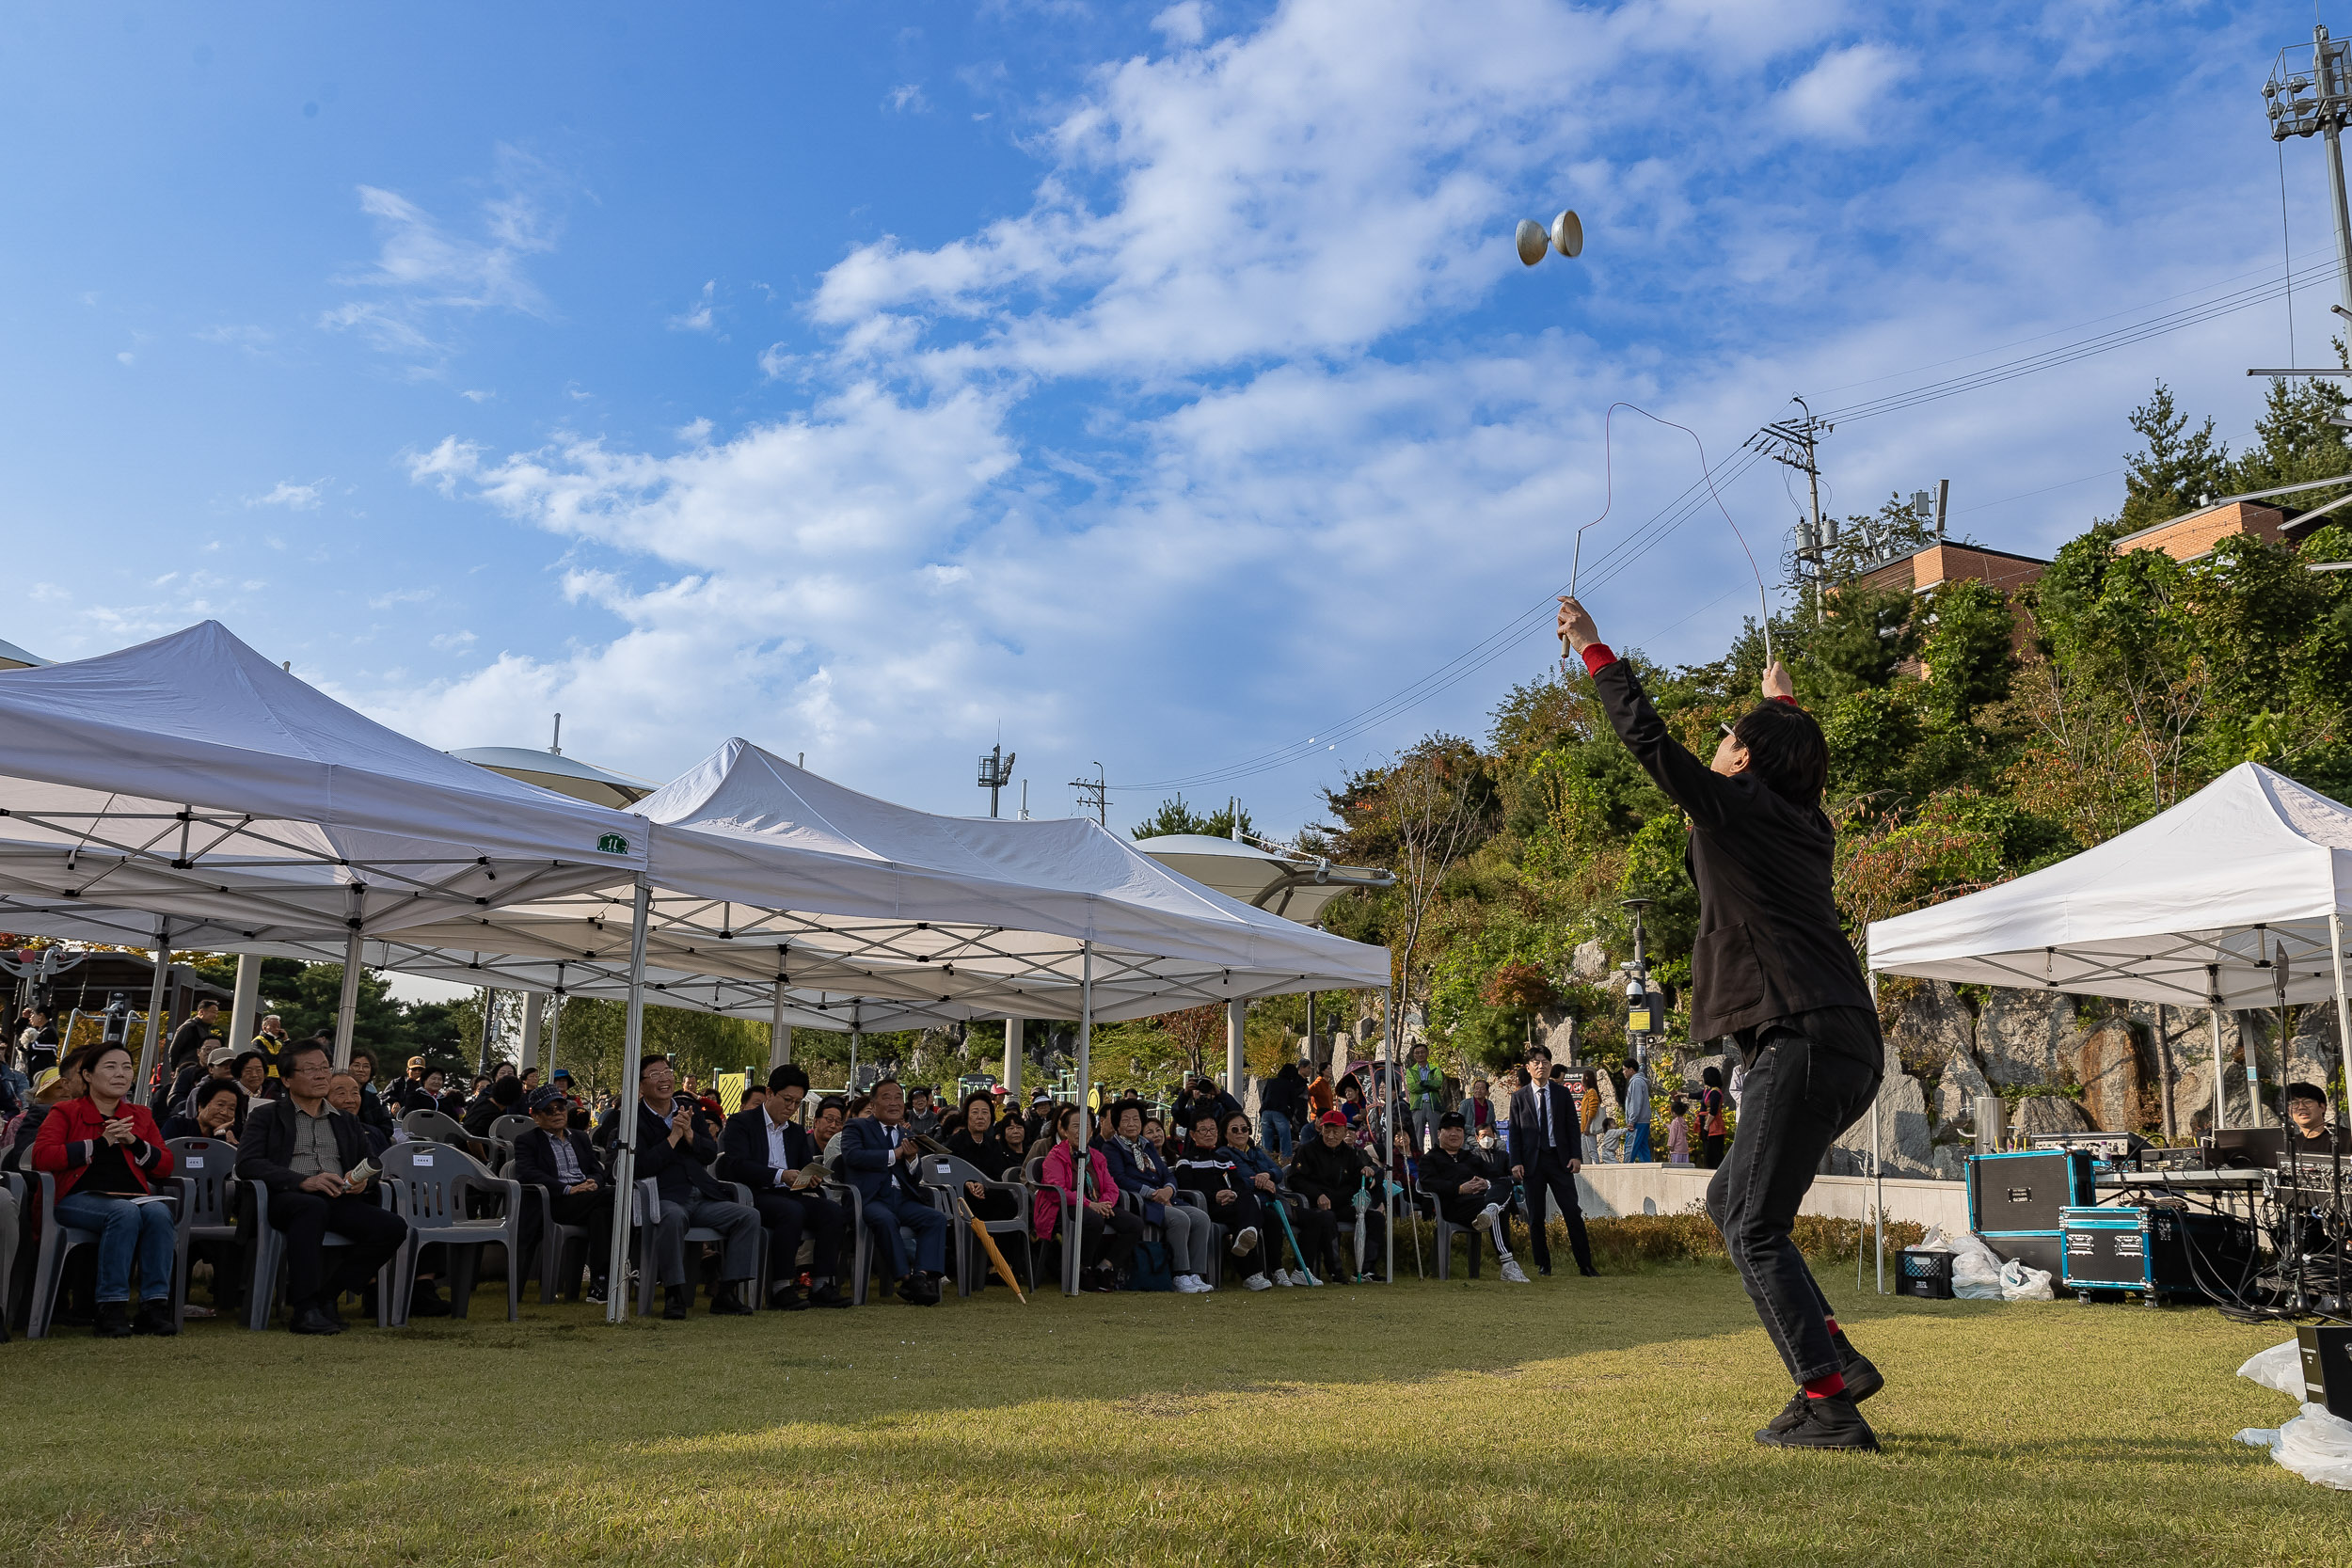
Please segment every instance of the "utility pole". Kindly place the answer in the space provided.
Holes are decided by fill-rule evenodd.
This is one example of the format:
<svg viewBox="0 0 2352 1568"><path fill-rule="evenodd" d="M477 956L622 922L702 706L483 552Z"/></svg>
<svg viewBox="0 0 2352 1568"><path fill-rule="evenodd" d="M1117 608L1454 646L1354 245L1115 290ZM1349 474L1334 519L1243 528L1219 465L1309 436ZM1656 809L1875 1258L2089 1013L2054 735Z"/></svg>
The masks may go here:
<svg viewBox="0 0 2352 1568"><path fill-rule="evenodd" d="M990 753L980 757L977 764L978 773L977 786L990 790L991 803L989 815L992 819L998 818L1000 791L1011 783L1011 771L1016 756L1005 752L999 742Z"/></svg>
<svg viewBox="0 0 2352 1568"><path fill-rule="evenodd" d="M1770 423L1744 443L1775 461L1807 475L1810 502L1810 519L1801 519L1798 528L1800 545L1795 553L1801 574L1811 585L1815 607L1819 610L1826 564L1826 549L1836 543L1837 524L1833 518L1825 522L1820 510L1817 447L1820 437L1831 433L1835 427L1815 418L1802 398L1792 398L1802 411L1802 417Z"/></svg>
<svg viewBox="0 0 2352 1568"><path fill-rule="evenodd" d="M1071 786L1078 793L1078 803L1082 808L1091 803L1097 813L1099 825L1107 828L1106 801L1107 798L1106 776L1102 764L1097 761L1098 776L1094 781L1081 779L1071 781Z"/></svg>
<svg viewBox="0 0 2352 1568"><path fill-rule="evenodd" d="M2340 301L2337 311L2347 318L2347 330L2352 332L2352 206L2348 208L2340 133L2352 119L2352 40L2331 39L2325 24L2314 24L2312 43L2283 48L2263 90L2274 142L2318 134L2323 137L2339 261Z"/></svg>

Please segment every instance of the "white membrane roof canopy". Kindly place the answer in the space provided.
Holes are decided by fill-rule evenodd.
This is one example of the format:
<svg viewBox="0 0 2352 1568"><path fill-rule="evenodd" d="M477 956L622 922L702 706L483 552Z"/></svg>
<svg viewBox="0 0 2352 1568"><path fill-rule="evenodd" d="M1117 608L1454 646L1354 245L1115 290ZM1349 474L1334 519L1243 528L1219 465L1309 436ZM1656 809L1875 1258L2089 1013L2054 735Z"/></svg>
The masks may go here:
<svg viewBox="0 0 2352 1568"><path fill-rule="evenodd" d="M2352 810L2258 764L2247 762L2154 818L2056 865L1984 891L1870 925L1867 961L1878 972L2014 988L2038 988L2192 1007L2260 1008L2284 1002L2302 1005L2338 995L2338 942L2352 907Z"/></svg>

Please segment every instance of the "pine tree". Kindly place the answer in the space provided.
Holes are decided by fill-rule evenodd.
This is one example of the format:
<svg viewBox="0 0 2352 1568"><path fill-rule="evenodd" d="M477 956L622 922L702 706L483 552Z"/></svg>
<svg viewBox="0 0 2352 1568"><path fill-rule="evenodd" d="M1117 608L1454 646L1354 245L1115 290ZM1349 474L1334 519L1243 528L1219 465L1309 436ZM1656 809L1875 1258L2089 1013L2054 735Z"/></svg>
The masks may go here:
<svg viewBox="0 0 2352 1568"><path fill-rule="evenodd" d="M2143 451L2125 458L2126 496L2121 521L2125 533L2169 519L2233 490L2227 447L2214 438L2214 420L2209 416L2196 431L2189 432L2187 416L2177 409L2169 388L2159 379L2149 401L2132 411L2127 421L2147 444Z"/></svg>

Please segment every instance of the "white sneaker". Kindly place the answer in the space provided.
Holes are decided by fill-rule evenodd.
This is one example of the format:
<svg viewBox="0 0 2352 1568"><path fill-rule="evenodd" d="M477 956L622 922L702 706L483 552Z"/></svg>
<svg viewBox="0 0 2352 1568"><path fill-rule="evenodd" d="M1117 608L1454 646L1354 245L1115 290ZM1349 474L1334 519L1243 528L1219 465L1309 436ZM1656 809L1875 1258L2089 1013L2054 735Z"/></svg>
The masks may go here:
<svg viewBox="0 0 2352 1568"><path fill-rule="evenodd" d="M1473 1228L1482 1231L1489 1230L1502 1212L1502 1206L1497 1203L1489 1203L1476 1215L1471 1223Z"/></svg>
<svg viewBox="0 0 2352 1568"><path fill-rule="evenodd" d="M1209 1288L1197 1275L1184 1275L1176 1277L1173 1283L1174 1290L1181 1293L1198 1293Z"/></svg>
<svg viewBox="0 0 2352 1568"><path fill-rule="evenodd" d="M1271 1282L1263 1272L1248 1276L1245 1283L1248 1289L1254 1291L1261 1291L1274 1288Z"/></svg>
<svg viewBox="0 0 2352 1568"><path fill-rule="evenodd" d="M1272 1276L1274 1285L1282 1288L1294 1288L1297 1283L1291 1273L1286 1270L1278 1269Z"/></svg>
<svg viewBox="0 0 2352 1568"><path fill-rule="evenodd" d="M1245 1227L1235 1237L1230 1246L1231 1253L1237 1257L1246 1256L1256 1247L1259 1238L1259 1229L1254 1227Z"/></svg>
<svg viewBox="0 0 2352 1568"><path fill-rule="evenodd" d="M1505 1259L1502 1265L1502 1277L1504 1282L1521 1284L1528 1284L1532 1283L1515 1259Z"/></svg>
<svg viewBox="0 0 2352 1568"><path fill-rule="evenodd" d="M1302 1270L1297 1273L1295 1276L1302 1285L1311 1288L1319 1288L1325 1284L1325 1280L1321 1277Z"/></svg>

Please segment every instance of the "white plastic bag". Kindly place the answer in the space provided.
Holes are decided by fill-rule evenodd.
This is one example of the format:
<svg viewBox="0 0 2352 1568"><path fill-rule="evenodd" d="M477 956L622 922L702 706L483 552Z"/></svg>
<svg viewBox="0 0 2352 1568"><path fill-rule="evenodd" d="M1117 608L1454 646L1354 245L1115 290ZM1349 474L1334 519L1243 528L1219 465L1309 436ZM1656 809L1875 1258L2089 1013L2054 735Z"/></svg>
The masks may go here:
<svg viewBox="0 0 2352 1568"><path fill-rule="evenodd" d="M2002 1266L1999 1275L2001 1298L2008 1301L2049 1301L2055 1299L2050 1272L2031 1268L2021 1259L2010 1259Z"/></svg>
<svg viewBox="0 0 2352 1568"><path fill-rule="evenodd" d="M2290 1339L2249 1357L2237 1370L2237 1375L2301 1402L2306 1392L2299 1340Z"/></svg>
<svg viewBox="0 0 2352 1568"><path fill-rule="evenodd" d="M2247 1429L2236 1434L2239 1441L2254 1446L2268 1447L2276 1463L2309 1481L2341 1490L2352 1490L2352 1422L2331 1416L2323 1406L2304 1402L2300 1415L2277 1429Z"/></svg>
<svg viewBox="0 0 2352 1568"><path fill-rule="evenodd" d="M1952 1255L1951 1275L1955 1297L1963 1299L2004 1300L2001 1275L2002 1262L1981 1240L1971 1233L1947 1239L1947 1243Z"/></svg>

